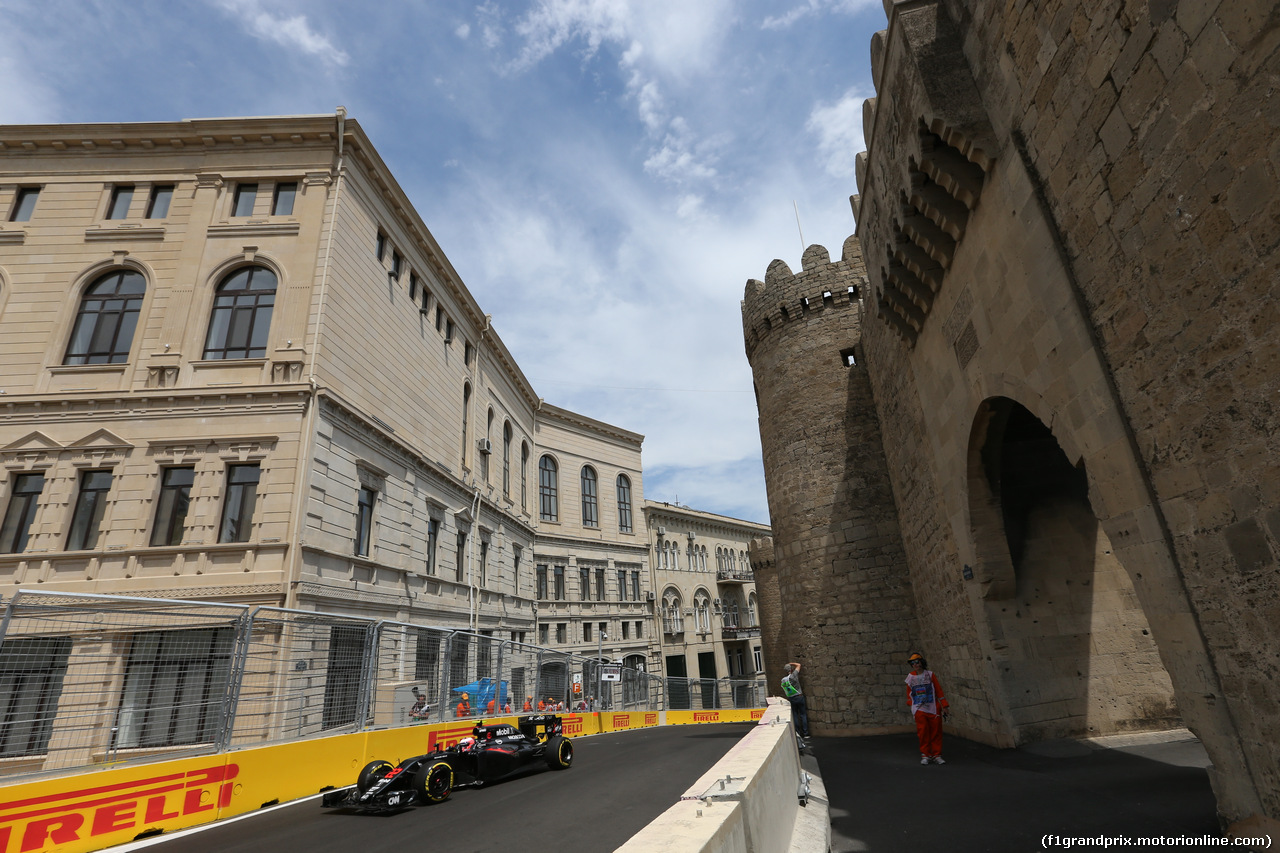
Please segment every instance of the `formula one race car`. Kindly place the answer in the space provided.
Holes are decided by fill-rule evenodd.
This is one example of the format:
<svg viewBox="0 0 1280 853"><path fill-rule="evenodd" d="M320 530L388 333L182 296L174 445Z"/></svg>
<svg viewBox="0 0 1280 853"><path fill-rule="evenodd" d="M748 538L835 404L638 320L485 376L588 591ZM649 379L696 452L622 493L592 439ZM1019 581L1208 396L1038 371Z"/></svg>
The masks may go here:
<svg viewBox="0 0 1280 853"><path fill-rule="evenodd" d="M353 788L326 792L322 798L322 808L350 808L375 812L393 811L412 805L444 802L455 788L476 787L514 775L531 766L543 765L554 770L566 769L572 764L573 744L564 736L561 718L552 714L522 717L518 728L510 725L475 725L471 736L450 747L404 760L397 767L382 759L371 762L362 769Z"/></svg>

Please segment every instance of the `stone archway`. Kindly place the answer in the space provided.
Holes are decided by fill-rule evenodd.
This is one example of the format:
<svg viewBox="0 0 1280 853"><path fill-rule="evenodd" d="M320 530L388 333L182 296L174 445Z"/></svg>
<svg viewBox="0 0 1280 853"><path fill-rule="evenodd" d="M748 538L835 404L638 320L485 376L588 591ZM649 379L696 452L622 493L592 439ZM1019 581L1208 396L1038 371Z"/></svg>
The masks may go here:
<svg viewBox="0 0 1280 853"><path fill-rule="evenodd" d="M992 657L1009 718L1007 722L1015 743L1053 738L1172 728L1182 724L1171 682L1130 579L1093 510L1083 459L1071 462L1050 429L1028 409L1007 397L987 399L975 418L969 452L969 497L978 576L982 584L982 606Z"/></svg>

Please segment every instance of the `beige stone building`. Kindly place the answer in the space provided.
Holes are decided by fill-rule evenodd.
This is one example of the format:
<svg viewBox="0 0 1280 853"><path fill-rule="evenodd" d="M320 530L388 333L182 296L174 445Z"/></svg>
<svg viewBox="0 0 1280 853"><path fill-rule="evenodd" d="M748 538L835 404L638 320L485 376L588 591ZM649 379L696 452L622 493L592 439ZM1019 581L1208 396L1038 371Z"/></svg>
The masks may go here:
<svg viewBox="0 0 1280 853"><path fill-rule="evenodd" d="M672 707L713 707L715 702L727 702L730 697L717 695L711 680L751 680L764 671L756 589L748 552L751 539L768 535L770 527L664 502L646 501L644 505L659 644L658 652ZM680 679L701 679L704 683L690 687ZM691 698L688 691L701 691L704 695Z"/></svg>
<svg viewBox="0 0 1280 853"><path fill-rule="evenodd" d="M944 678L957 732L996 744L1189 726L1213 760L1210 776L1223 818L1275 832L1280 814L1280 519L1276 295L1280 168L1274 86L1280 67L1278 22L1244 3L1080 3L1076 0L994 6L958 0L887 4L890 25L870 45L876 95L863 108L867 153L858 157L857 233L834 262L823 247L809 247L797 273L775 260L763 281L748 282L743 310L746 347L756 377L774 538L770 583L777 585L777 646L803 660L815 730L869 732L905 725L901 681L908 652L921 649Z"/></svg>
<svg viewBox="0 0 1280 853"><path fill-rule="evenodd" d="M534 565L539 645L588 657L603 653L604 659L644 672L656 671L654 624L652 620L651 586L641 505L641 436L546 404L540 408L534 436L541 451L536 461L538 529ZM594 695L593 685L587 684L584 693Z"/></svg>
<svg viewBox="0 0 1280 853"><path fill-rule="evenodd" d="M0 595L22 588L253 603L460 628L531 644L542 638L573 651L595 650L594 626L605 625L611 657L647 662L650 638L640 436L543 403L360 127L338 115L124 124L0 127ZM543 566L568 572L564 597L540 594ZM560 471L550 497L542 466L549 459ZM579 570L589 570L592 597L577 586Z"/></svg>

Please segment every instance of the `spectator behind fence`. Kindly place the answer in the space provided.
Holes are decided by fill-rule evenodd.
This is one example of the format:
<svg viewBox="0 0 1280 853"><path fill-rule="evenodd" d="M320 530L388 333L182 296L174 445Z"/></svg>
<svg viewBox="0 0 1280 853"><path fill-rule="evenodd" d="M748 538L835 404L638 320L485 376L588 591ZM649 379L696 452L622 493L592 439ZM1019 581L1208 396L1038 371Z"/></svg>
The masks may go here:
<svg viewBox="0 0 1280 853"><path fill-rule="evenodd" d="M469 702L469 694L464 692L461 696L461 699L456 707L455 717L459 719L471 716L471 708Z"/></svg>

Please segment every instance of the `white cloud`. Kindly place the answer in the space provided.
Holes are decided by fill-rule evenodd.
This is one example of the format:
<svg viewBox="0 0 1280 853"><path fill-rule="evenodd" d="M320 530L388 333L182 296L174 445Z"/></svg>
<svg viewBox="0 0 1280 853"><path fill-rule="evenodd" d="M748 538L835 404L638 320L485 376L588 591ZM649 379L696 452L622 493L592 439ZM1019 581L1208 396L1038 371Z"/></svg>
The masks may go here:
<svg viewBox="0 0 1280 853"><path fill-rule="evenodd" d="M33 67L32 57L27 52L20 37L11 29L0 30L0 80L5 81L0 87L0 115L5 123L23 124L52 122L58 120L60 99L57 93Z"/></svg>
<svg viewBox="0 0 1280 853"><path fill-rule="evenodd" d="M854 178L855 155L865 148L862 130L862 106L866 96L860 89L854 87L833 103L818 104L811 112L806 124L806 129L817 138L816 143L824 162L825 169L831 176L844 179Z"/></svg>
<svg viewBox="0 0 1280 853"><path fill-rule="evenodd" d="M798 20L814 15L820 15L834 12L838 13L853 14L880 6L879 0L807 0L780 15L766 17L761 24L761 29L774 30L784 30L790 27Z"/></svg>
<svg viewBox="0 0 1280 853"><path fill-rule="evenodd" d="M283 47L317 57L329 65L344 66L349 63L349 56L333 44L328 37L315 31L308 22L306 15L284 17L265 10L261 0L216 0L218 6L236 18L247 32L257 38L277 43Z"/></svg>
<svg viewBox="0 0 1280 853"><path fill-rule="evenodd" d="M457 37L464 40L468 38L470 33L470 25L464 22L457 27L454 32Z"/></svg>

